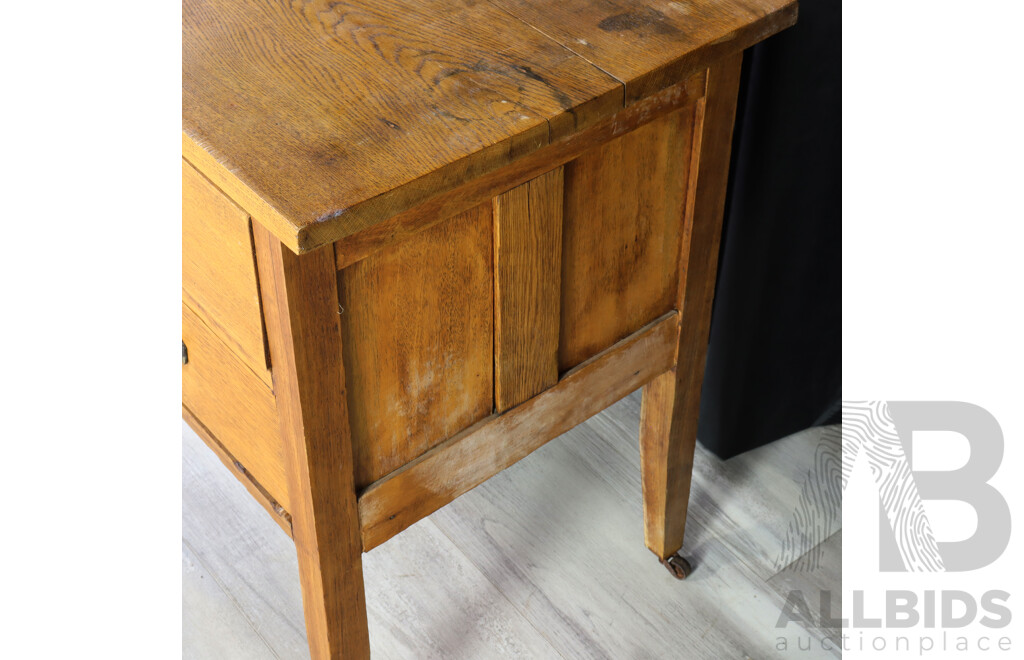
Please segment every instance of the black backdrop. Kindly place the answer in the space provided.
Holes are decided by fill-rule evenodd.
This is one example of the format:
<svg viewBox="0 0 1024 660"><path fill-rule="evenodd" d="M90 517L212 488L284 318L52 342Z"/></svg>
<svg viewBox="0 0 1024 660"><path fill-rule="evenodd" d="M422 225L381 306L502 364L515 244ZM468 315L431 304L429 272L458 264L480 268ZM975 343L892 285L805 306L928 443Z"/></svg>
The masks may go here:
<svg viewBox="0 0 1024 660"><path fill-rule="evenodd" d="M841 4L838 0L801 0L798 25L746 51L744 58L716 293L701 404L698 439L723 459L808 427L836 421L839 409L841 368Z"/></svg>

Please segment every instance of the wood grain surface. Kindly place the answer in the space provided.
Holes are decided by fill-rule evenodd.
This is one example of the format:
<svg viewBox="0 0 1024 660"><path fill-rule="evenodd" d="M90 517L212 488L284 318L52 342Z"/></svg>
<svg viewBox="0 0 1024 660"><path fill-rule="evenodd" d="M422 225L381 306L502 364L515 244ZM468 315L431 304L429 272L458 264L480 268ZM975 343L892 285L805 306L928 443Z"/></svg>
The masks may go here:
<svg viewBox="0 0 1024 660"><path fill-rule="evenodd" d="M254 256L248 215L224 195L188 163L182 161L182 296L193 311L266 383L271 383L265 345Z"/></svg>
<svg viewBox="0 0 1024 660"><path fill-rule="evenodd" d="M307 250L359 229L451 181L470 178L547 143L550 137L576 131L622 106L622 85L579 57L488 3L468 0L385 0L373 3L321 0L248 2L244 0L186 0L183 15L183 116L186 154L253 214L295 250Z"/></svg>
<svg viewBox="0 0 1024 660"><path fill-rule="evenodd" d="M731 143L742 59L742 53L736 53L708 69L707 94L698 107L698 135L694 146L680 264L681 277L679 281L676 304L681 316L676 368L645 387L640 443L643 466L645 539L649 548L660 557L666 558L682 547L687 515L701 393L715 284L720 238L728 176Z"/></svg>
<svg viewBox="0 0 1024 660"><path fill-rule="evenodd" d="M469 428L370 486L359 498L359 512L364 548L368 551L524 457L558 435L565 432L616 401L671 366L678 329L678 315L673 311L568 373L556 385L508 412L490 417Z"/></svg>
<svg viewBox="0 0 1024 660"><path fill-rule="evenodd" d="M695 0L689 3L578 0L555 4L531 0L384 0L372 4L331 0L266 0L255 4L242 0L186 0L183 7L183 153L195 166L294 251L307 251L357 232L615 114L626 105L683 80L718 57L739 50L795 21L795 0Z"/></svg>
<svg viewBox="0 0 1024 660"><path fill-rule="evenodd" d="M679 256L693 128L693 109L683 108L585 153L565 166L565 212L562 242L562 278L559 367L562 372L573 367L675 307L679 273Z"/></svg>
<svg viewBox="0 0 1024 660"><path fill-rule="evenodd" d="M556 3L545 0L491 0L625 84L627 104L649 95L723 56L738 52L793 24L797 15L797 0L692 0L685 2L673 0L562 0Z"/></svg>
<svg viewBox="0 0 1024 660"><path fill-rule="evenodd" d="M289 491L293 538L297 552L310 654L314 660L340 658L369 659L369 645L361 559L362 552L353 475L352 451L346 401L339 317L337 313L336 269L332 249L326 248L298 257L260 225L253 226L269 341L274 366L273 377Z"/></svg>
<svg viewBox="0 0 1024 660"><path fill-rule="evenodd" d="M640 451L642 466L642 490L644 506L644 538L646 546L662 559L666 559L681 549L687 514L695 442L685 442L678 433L673 433L673 423L677 428L682 422L673 418L676 396L676 371L672 369L643 386L640 428Z"/></svg>
<svg viewBox="0 0 1024 660"><path fill-rule="evenodd" d="M500 412L515 406L555 384L558 379L558 353L560 302L560 271L563 194L563 172L559 167L494 198L494 386L495 408Z"/></svg>
<svg viewBox="0 0 1024 660"><path fill-rule="evenodd" d="M352 265L339 273L339 313L344 335L344 359L349 386L348 398L354 447L356 483L360 489L417 457L433 446L491 413L493 406L493 341L492 234L490 205L484 205L440 223L397 246Z"/></svg>
<svg viewBox="0 0 1024 660"><path fill-rule="evenodd" d="M572 160L584 152L680 109L690 107L703 96L706 86L705 72L701 71L681 82L636 103L585 130L554 142L499 169L440 192L414 207L368 227L335 243L336 257L339 268L343 268L391 245L397 244L439 221L483 203L508 190Z"/></svg>
<svg viewBox="0 0 1024 660"><path fill-rule="evenodd" d="M281 442L278 436L278 420L274 396L270 388L251 371L202 321L193 311L182 304L182 339L188 348L189 362L182 367L182 402L210 431L227 450L282 507L289 509L289 494L284 466Z"/></svg>

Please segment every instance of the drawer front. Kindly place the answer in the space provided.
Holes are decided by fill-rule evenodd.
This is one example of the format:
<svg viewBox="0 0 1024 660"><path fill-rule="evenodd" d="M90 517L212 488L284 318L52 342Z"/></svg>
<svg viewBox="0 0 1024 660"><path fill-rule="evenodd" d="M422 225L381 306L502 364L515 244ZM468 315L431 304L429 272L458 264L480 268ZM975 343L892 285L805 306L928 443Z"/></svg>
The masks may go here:
<svg viewBox="0 0 1024 660"><path fill-rule="evenodd" d="M182 338L187 350L188 362L182 368L182 402L257 482L286 510L290 510L286 477L274 395L268 386L247 367L190 308L182 304Z"/></svg>
<svg viewBox="0 0 1024 660"><path fill-rule="evenodd" d="M187 162L182 162L182 277L183 299L205 324L267 384L271 382L265 345L254 256L248 215L223 194Z"/></svg>

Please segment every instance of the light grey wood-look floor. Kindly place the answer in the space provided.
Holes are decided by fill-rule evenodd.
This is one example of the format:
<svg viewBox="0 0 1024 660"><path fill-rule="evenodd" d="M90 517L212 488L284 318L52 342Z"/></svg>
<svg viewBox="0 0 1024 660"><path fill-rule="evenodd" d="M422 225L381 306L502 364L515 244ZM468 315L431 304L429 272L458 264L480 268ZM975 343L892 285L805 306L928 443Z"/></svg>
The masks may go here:
<svg viewBox="0 0 1024 660"><path fill-rule="evenodd" d="M712 658L823 657L840 654L821 650L820 638L836 631L806 630L792 623L783 631L775 627L788 590L802 588L812 604L820 588L840 592L841 533L830 528L817 569L810 571L778 566L786 532L820 443L838 442L838 435L811 429L724 462L698 447L684 553L695 565L695 573L683 583L672 578L643 544L638 435L640 395L636 392L363 557L372 653L375 658L567 658ZM183 423L183 649L185 658L307 658L296 558L290 540L193 432ZM787 637L789 652L776 650L778 637ZM818 651L797 651L798 642Z"/></svg>

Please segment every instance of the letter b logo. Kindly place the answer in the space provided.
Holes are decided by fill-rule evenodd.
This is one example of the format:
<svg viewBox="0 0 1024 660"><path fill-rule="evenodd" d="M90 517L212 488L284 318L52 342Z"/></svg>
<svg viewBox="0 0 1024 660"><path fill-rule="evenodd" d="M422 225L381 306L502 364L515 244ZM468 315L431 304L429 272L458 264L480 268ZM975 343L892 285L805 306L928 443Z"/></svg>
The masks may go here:
<svg viewBox="0 0 1024 660"><path fill-rule="evenodd" d="M879 481L883 512L880 531L880 568L884 571L921 570L921 566L911 566L918 560L930 570L969 571L989 565L1003 553L1009 542L1011 525L1010 511L1003 496L987 482L997 471L1003 456L1003 435L999 424L991 414L979 406L962 402L904 402L888 402L888 414L879 420L883 425L890 420L898 438L899 448L888 442L889 453L883 461L890 472ZM967 463L959 469L948 471L913 471L912 436L915 431L950 431L961 435L969 442L970 454ZM940 542L931 537L931 527L922 507L912 501L915 484L918 501L935 500L953 500L966 502L977 514L977 529L971 538L955 542ZM879 446L885 455L885 440L866 450L874 470L877 466ZM885 405L873 408L875 412L884 412ZM942 562L929 561L928 554ZM844 452L847 447L844 428ZM848 418L844 410L844 427Z"/></svg>

